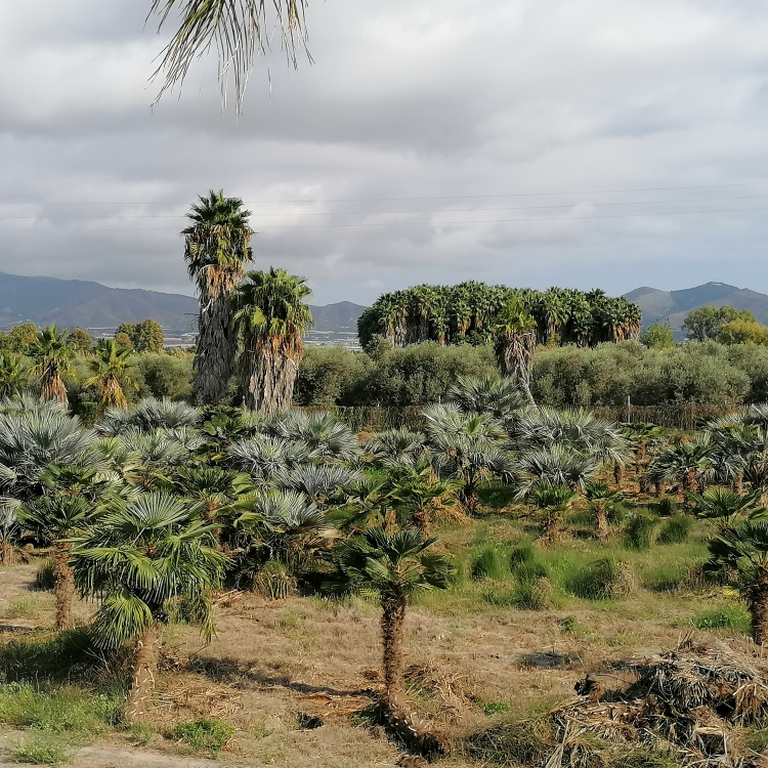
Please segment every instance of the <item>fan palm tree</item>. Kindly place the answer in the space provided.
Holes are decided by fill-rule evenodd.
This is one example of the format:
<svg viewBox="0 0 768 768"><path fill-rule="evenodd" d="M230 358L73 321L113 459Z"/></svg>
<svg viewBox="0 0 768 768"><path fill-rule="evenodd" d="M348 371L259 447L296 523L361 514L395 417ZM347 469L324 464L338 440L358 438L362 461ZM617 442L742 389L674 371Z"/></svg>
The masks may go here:
<svg viewBox="0 0 768 768"><path fill-rule="evenodd" d="M510 455L503 450L501 441L506 434L494 419L485 414L465 414L444 406L436 406L425 411L428 446L433 456L433 464L436 475L443 480L455 480L459 488L459 497L467 513L471 515L477 512L479 505L478 488L481 483L495 477L504 479L510 477L514 469L514 464Z"/></svg>
<svg viewBox="0 0 768 768"><path fill-rule="evenodd" d="M133 350L122 346L113 339L104 339L97 345L94 358L89 361L89 365L94 375L84 383L88 385L98 385L101 398L101 407L122 409L127 408L128 402L122 387L121 379L137 390L138 382L127 374Z"/></svg>
<svg viewBox="0 0 768 768"><path fill-rule="evenodd" d="M587 481L593 478L599 467L599 463L591 457L559 443L555 443L549 447L523 453L516 460L516 472L520 479L520 489L517 496L521 498L540 482L544 482L558 486L563 485L575 490L584 488Z"/></svg>
<svg viewBox="0 0 768 768"><path fill-rule="evenodd" d="M265 432L290 441L300 441L309 447L313 454L326 460L352 460L360 454L360 447L357 437L350 427L336 420L331 414L322 412L308 413L298 410L294 410L278 416L265 425Z"/></svg>
<svg viewBox="0 0 768 768"><path fill-rule="evenodd" d="M36 340L31 343L28 350L28 354L35 362L35 370L39 377L41 389L40 399L44 401L51 400L56 401L66 406L68 402L67 391L61 376L70 369L70 363L75 353L75 348L69 337L69 331L65 329L60 334L55 326L49 326L39 333Z"/></svg>
<svg viewBox="0 0 768 768"><path fill-rule="evenodd" d="M555 544L559 538L560 521L564 513L570 508L577 496L576 492L566 485L554 484L547 481L543 481L536 484L530 491L528 495L531 502L540 510L544 512L544 518L541 535L542 541L547 544Z"/></svg>
<svg viewBox="0 0 768 768"><path fill-rule="evenodd" d="M75 594L74 574L70 562L71 538L80 534L95 521L99 513L99 508L82 496L58 494L52 498L43 497L30 502L19 508L17 515L19 522L36 531L44 541L50 543L54 582L53 593L56 607L55 622L57 631L65 631L75 628L72 607Z"/></svg>
<svg viewBox="0 0 768 768"><path fill-rule="evenodd" d="M394 467L389 470L393 487L391 497L393 502L404 507L408 517L408 523L418 529L424 539L428 538L432 523L432 512L435 504L446 498L449 494L453 495L453 483L439 480L435 475L430 462L425 459L414 465L405 465L398 468Z"/></svg>
<svg viewBox="0 0 768 768"><path fill-rule="evenodd" d="M200 196L187 215L191 223L182 232L185 238L185 259L190 278L195 282L199 296L198 335L194 364L194 383L195 399L198 404L215 403L222 399L234 370L236 351L236 338L233 328L233 299L239 282L243 275L243 265L252 259L252 251L249 244L253 232L248 223L249 211L243 209L243 201L239 198L224 198L223 191L211 190L207 197Z"/></svg>
<svg viewBox="0 0 768 768"><path fill-rule="evenodd" d="M460 376L455 384L449 390L447 394L447 400L459 410L466 413L482 413L489 414L497 419L509 419L527 407L528 403L525 396L511 379L494 376L478 377Z"/></svg>
<svg viewBox="0 0 768 768"><path fill-rule="evenodd" d="M30 380L30 368L23 355L7 352L3 352L0 356L0 397L8 397L27 388Z"/></svg>
<svg viewBox="0 0 768 768"><path fill-rule="evenodd" d="M746 517L752 518L756 515L766 512L760 505L760 491L757 490L747 494L738 494L729 489L718 486L713 486L705 490L702 494L690 493L689 498L693 504L695 514L700 518L716 520L721 531L734 525L737 521Z"/></svg>
<svg viewBox="0 0 768 768"><path fill-rule="evenodd" d="M416 591L447 587L451 576L455 570L446 557L429 551L437 540L433 538L424 540L417 529L407 529L390 533L379 527L372 528L342 544L337 553L337 563L352 588L378 591L382 613L381 630L385 692L384 699L390 701L403 692L403 655L404 621L409 600Z"/></svg>
<svg viewBox="0 0 768 768"><path fill-rule="evenodd" d="M609 533L608 513L612 502L616 499L617 494L611 490L609 486L605 483L593 481L589 481L585 483L585 494L592 512L595 525L595 536L599 539L605 539Z"/></svg>
<svg viewBox="0 0 768 768"><path fill-rule="evenodd" d="M494 351L502 376L510 378L522 391L532 406L536 406L530 387L530 381L536 344L536 321L520 300L513 299L507 303L498 318L495 332Z"/></svg>
<svg viewBox="0 0 768 768"><path fill-rule="evenodd" d="M77 587L83 596L102 595L102 600L92 623L94 641L103 649L134 641L136 645L131 688L128 695L126 719L136 720L145 714L155 681L162 638L162 626L166 622L169 601L185 597L195 608L206 638L212 635L212 609L208 594L222 583L227 559L215 549L211 526L200 520L196 509L183 500L170 495L153 492L141 495L132 502L115 501L111 503L97 525L82 536L73 538L71 557Z"/></svg>
<svg viewBox="0 0 768 768"><path fill-rule="evenodd" d="M737 586L746 600L751 617L752 636L756 644L763 645L768 641L768 521L762 520L752 521L748 520L738 525L729 527L709 542L710 559L705 565L705 570L735 574Z"/></svg>
<svg viewBox="0 0 768 768"><path fill-rule="evenodd" d="M21 531L21 527L17 517L17 512L21 504L18 500L11 497L6 497L0 496L0 565L9 565L13 563L15 554L17 550L18 540Z"/></svg>
<svg viewBox="0 0 768 768"><path fill-rule="evenodd" d="M242 390L246 405L251 409L272 412L290 407L299 363L303 355L303 335L312 323L311 311L304 301L311 293L304 278L290 275L282 269L270 268L269 272L252 271L238 289L235 319L242 342L243 350L240 368Z"/></svg>

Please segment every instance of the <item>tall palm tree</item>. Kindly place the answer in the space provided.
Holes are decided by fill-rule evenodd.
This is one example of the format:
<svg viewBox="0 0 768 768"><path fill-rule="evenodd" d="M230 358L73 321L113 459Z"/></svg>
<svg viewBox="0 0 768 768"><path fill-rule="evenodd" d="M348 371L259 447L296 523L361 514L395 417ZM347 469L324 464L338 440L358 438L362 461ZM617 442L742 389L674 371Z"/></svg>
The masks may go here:
<svg viewBox="0 0 768 768"><path fill-rule="evenodd" d="M533 364L533 357L537 342L536 321L520 300L514 299L509 301L500 314L497 322L494 343L494 351L502 376L509 377L524 393L531 405L536 405L530 389L530 381Z"/></svg>
<svg viewBox="0 0 768 768"><path fill-rule="evenodd" d="M367 529L362 535L350 539L339 548L337 563L352 587L378 591L382 611L381 626L385 691L384 700L391 700L403 692L403 652L404 622L409 599L418 591L436 588L443 589L447 587L454 568L445 556L428 551L437 540L433 538L424 540L417 529L407 529L389 533L381 527Z"/></svg>
<svg viewBox="0 0 768 768"><path fill-rule="evenodd" d="M303 334L309 327L312 321L311 311L304 301L311 293L304 278L290 275L285 270L270 268L269 272L257 271L249 272L238 290L236 320L242 341L243 353L240 370L245 403L251 409L271 412L290 407L299 363L303 355Z"/></svg>
<svg viewBox="0 0 768 768"><path fill-rule="evenodd" d="M162 627L167 618L168 602L177 598L186 598L195 608L206 636L210 637L213 630L209 591L221 585L227 558L215 550L211 527L200 520L196 509L183 500L166 494L146 493L131 502L114 501L94 528L84 535L73 539L72 560L77 587L83 596L102 595L102 601L92 625L95 642L104 649L132 641L136 643L132 681L126 713L127 720L140 719L146 712L148 700L154 688L162 638Z"/></svg>
<svg viewBox="0 0 768 768"><path fill-rule="evenodd" d="M40 399L44 401L53 400L66 406L68 402L67 392L61 376L70 369L70 362L74 356L75 352L74 344L69 340L69 331L65 329L60 334L55 326L49 326L39 333L36 340L30 344L28 352L35 362L35 370L39 376L41 388Z"/></svg>
<svg viewBox="0 0 768 768"><path fill-rule="evenodd" d="M200 404L216 403L223 397L234 369L236 350L236 340L232 325L232 302L239 282L243 275L243 265L252 259L252 251L249 245L253 231L247 222L251 212L243 209L243 201L239 198L224 197L223 192L211 190L207 197L200 196L187 215L191 223L181 232L185 237L185 259L190 278L195 282L199 294L198 337L194 365L194 387L196 402Z"/></svg>
<svg viewBox="0 0 768 768"><path fill-rule="evenodd" d="M113 339L103 339L96 348L94 358L88 362L94 375L84 383L88 385L97 384L101 397L101 406L108 408L127 408L128 402L121 384L121 378L133 387L138 388L137 381L128 375L128 371L132 350L122 346Z"/></svg>

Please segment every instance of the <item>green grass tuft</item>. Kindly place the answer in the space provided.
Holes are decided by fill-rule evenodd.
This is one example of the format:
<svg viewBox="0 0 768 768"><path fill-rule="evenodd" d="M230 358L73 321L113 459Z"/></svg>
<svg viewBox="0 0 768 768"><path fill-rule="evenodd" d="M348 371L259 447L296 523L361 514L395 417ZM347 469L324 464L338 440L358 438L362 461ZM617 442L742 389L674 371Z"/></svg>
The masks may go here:
<svg viewBox="0 0 768 768"><path fill-rule="evenodd" d="M625 528L623 541L625 548L637 551L641 551L650 548L652 541L652 536L654 529L659 521L658 517L651 515L646 512L638 510L630 519Z"/></svg>
<svg viewBox="0 0 768 768"><path fill-rule="evenodd" d="M16 762L40 765L58 765L67 761L69 756L66 746L61 740L46 733L40 733L27 737L13 752L13 757Z"/></svg>
<svg viewBox="0 0 768 768"><path fill-rule="evenodd" d="M471 579L478 581L486 578L501 581L508 575L508 555L504 550L496 545L489 545L482 548L472 559L470 569Z"/></svg>
<svg viewBox="0 0 768 768"><path fill-rule="evenodd" d="M197 720L180 722L173 729L171 733L172 738L187 745L196 752L206 752L215 758L234 735L234 726L228 722L216 719L198 718Z"/></svg>
<svg viewBox="0 0 768 768"><path fill-rule="evenodd" d="M733 630L746 634L750 633L750 615L743 606L731 605L715 610L706 612L699 615L692 620L692 624L699 629L706 629L710 630L719 629Z"/></svg>
<svg viewBox="0 0 768 768"><path fill-rule="evenodd" d="M689 537L694 524L694 519L684 514L676 514L668 519L664 524L660 531L657 539L657 543L662 544L674 544L686 542Z"/></svg>

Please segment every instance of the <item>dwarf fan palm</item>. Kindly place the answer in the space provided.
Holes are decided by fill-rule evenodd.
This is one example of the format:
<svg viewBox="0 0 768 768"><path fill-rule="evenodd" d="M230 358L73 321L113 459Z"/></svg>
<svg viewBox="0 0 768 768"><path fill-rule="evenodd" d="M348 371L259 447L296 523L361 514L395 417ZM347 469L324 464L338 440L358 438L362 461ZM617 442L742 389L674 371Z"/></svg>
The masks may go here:
<svg viewBox="0 0 768 768"><path fill-rule="evenodd" d="M208 596L210 591L221 584L227 559L213 547L212 526L203 523L189 503L167 494L147 493L128 503L116 500L106 510L98 525L84 535L73 539L72 560L77 587L83 596L102 595L101 604L94 617L92 628L96 645L107 648L134 641L136 645L132 681L126 714L128 720L139 718L145 713L156 677L162 634L162 625L167 621L169 601L184 597L194 605L207 637L212 634L212 610Z"/></svg>
<svg viewBox="0 0 768 768"><path fill-rule="evenodd" d="M17 515L20 522L28 527L33 528L43 540L51 545L51 558L55 583L53 591L56 607L55 621L57 631L71 630L74 626L74 618L72 612L72 605L75 593L74 574L70 564L71 538L80 534L97 519L100 509L82 496L58 494L53 497L43 497L27 503L19 509Z"/></svg>
<svg viewBox="0 0 768 768"><path fill-rule="evenodd" d="M416 592L436 588L443 589L447 587L454 568L445 556L428 551L437 540L433 538L424 540L417 529L407 529L389 533L382 528L372 528L342 544L336 555L339 568L352 588L377 591L382 612L381 629L385 691L385 699L390 701L403 691L403 649L404 621L409 600Z"/></svg>

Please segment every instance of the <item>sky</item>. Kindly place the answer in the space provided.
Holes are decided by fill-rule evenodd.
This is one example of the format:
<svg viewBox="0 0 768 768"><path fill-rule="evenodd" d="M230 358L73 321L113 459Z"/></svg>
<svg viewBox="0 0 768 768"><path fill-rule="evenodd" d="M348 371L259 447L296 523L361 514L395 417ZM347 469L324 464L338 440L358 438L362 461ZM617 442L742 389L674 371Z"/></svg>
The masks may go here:
<svg viewBox="0 0 768 768"><path fill-rule="evenodd" d="M150 80L169 34L144 21L150 0L38 0L33 3L0 0L0 272L96 280L108 285L193 294L183 260L184 215L197 197L212 188L243 199L251 213L255 270L276 266L308 278L316 305L345 300L369 305L384 291L420 284L474 280L543 289L552 285L604 289L614 296L645 285L672 291L716 280L768 293L768 5L757 0L438 0L316 0L306 12L312 65L304 57L294 71L278 46L255 66L240 115L221 99L215 53L197 60L183 88L165 96L152 108L160 84Z"/></svg>

